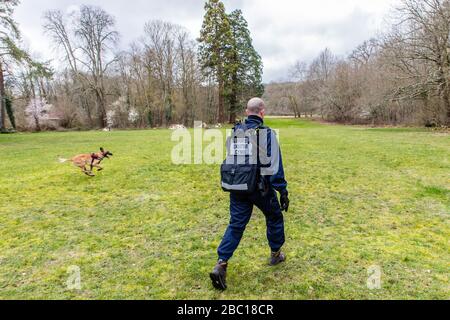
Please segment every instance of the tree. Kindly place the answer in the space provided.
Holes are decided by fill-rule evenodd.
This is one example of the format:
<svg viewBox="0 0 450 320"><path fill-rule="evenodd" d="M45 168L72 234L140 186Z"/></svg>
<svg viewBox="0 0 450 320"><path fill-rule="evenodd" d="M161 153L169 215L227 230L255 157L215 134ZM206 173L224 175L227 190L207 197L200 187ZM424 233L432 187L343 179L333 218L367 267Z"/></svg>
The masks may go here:
<svg viewBox="0 0 450 320"><path fill-rule="evenodd" d="M41 131L41 122L47 119L48 115L51 110L53 106L47 103L46 98L37 97L31 99L25 111L29 119L30 125L34 125L37 131Z"/></svg>
<svg viewBox="0 0 450 320"><path fill-rule="evenodd" d="M78 44L74 38L74 31L68 26L67 17L59 10L47 11L44 16L44 30L51 38L57 49L63 51L64 55L64 60L67 64L68 68L63 70L66 86L65 95L73 102L78 105L78 108L84 111L91 127L93 126L93 112L88 100L88 94L89 90L88 81L80 68L77 53Z"/></svg>
<svg viewBox="0 0 450 320"><path fill-rule="evenodd" d="M177 57L178 55L177 63L178 81L182 91L183 102L185 109L183 117L183 124L193 126L195 120L195 106L197 101L196 94L196 86L197 88L199 83L198 74L198 65L196 62L195 42L190 39L187 31L180 29L176 37L177 45Z"/></svg>
<svg viewBox="0 0 450 320"><path fill-rule="evenodd" d="M218 93L219 97L218 102L217 119L220 124L226 121L225 106L225 102L227 91L226 85L236 67L235 63L236 57L235 47L233 41L233 36L229 19L226 13L224 4L219 0L208 0L205 5L205 15L199 39L199 62L206 80L212 76L218 85Z"/></svg>
<svg viewBox="0 0 450 320"><path fill-rule="evenodd" d="M90 87L95 93L99 123L102 127L106 127L106 107L105 74L112 63L116 62L116 58L109 58L109 52L117 42L119 37L118 32L114 30L115 26L115 22L114 18L101 8L90 6L82 6L74 29L75 33L79 40L80 44L81 55L84 59L79 60L88 71L90 75L87 79Z"/></svg>
<svg viewBox="0 0 450 320"><path fill-rule="evenodd" d="M153 114L156 98L156 93L153 86L154 82L152 70L147 54L143 44L146 41L139 41L141 42L132 44L130 50L122 52L119 57L118 70L118 81L114 81L115 90L121 97L125 96L131 110L136 111L138 119L132 124L139 127L153 126L154 122L151 116Z"/></svg>
<svg viewBox="0 0 450 320"><path fill-rule="evenodd" d="M106 93L105 81L106 75L112 64L116 62L116 58L112 54L112 50L117 43L119 38L119 34L115 29L115 19L105 11L98 7L84 5L80 7L80 11L72 16L71 28L68 27L63 15L60 11L50 11L45 14L45 22L44 27L47 33L51 36L53 41L59 48L63 48L65 55L65 59L74 75L76 83L81 83L81 95L85 95L88 91L93 93L97 111L98 123L100 127L106 127L107 123L106 110ZM90 108L88 112L90 117Z"/></svg>
<svg viewBox="0 0 450 320"><path fill-rule="evenodd" d="M5 77L4 70L10 59L11 61L20 62L24 60L30 60L27 53L18 46L21 36L17 24L12 17L13 12L15 7L19 4L19 0L4 0L0 2L0 132L6 131L6 108L7 98L5 84ZM12 123L15 121L10 117ZM8 114L12 115L11 110Z"/></svg>
<svg viewBox="0 0 450 320"><path fill-rule="evenodd" d="M243 15L241 10L234 10L228 17L230 22L233 38L234 49L233 64L230 68L232 72L230 80L229 78L231 90L229 95L230 113L230 123L235 123L237 112L241 110L243 104L251 98L256 96L261 97L264 93L264 87L262 83L263 64L261 57L257 52L253 46L251 35L248 28L248 24Z"/></svg>
<svg viewBox="0 0 450 320"><path fill-rule="evenodd" d="M311 64L309 68L308 73L309 86L313 95L313 100L319 104L318 108L323 119L326 117L327 107L330 105L329 100L329 80L332 75L334 67L336 63L336 58L332 52L327 48L319 54L319 55Z"/></svg>
<svg viewBox="0 0 450 320"><path fill-rule="evenodd" d="M407 84L399 88L393 96L397 99L420 99L435 95L439 97L442 108L446 114L445 124L450 125L450 22L450 0L402 0L402 6L398 8L399 22L397 26L384 40L384 56L398 72L408 77Z"/></svg>
<svg viewBox="0 0 450 320"><path fill-rule="evenodd" d="M145 53L147 57L148 68L157 80L159 90L161 94L159 107L161 121L167 125L172 122L174 109L174 72L176 56L177 52L175 47L176 35L180 27L167 22L157 20L150 22L145 25L145 32L144 39Z"/></svg>

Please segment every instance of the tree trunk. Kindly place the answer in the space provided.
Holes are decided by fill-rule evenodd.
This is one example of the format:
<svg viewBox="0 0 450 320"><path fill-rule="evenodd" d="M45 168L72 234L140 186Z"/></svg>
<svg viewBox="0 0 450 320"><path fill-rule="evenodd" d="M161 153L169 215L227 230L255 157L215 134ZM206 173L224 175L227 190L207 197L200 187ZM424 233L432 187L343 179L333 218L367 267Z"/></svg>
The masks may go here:
<svg viewBox="0 0 450 320"><path fill-rule="evenodd" d="M48 95L42 78L41 77L38 81L40 94L41 96L42 97L46 99L48 98Z"/></svg>
<svg viewBox="0 0 450 320"><path fill-rule="evenodd" d="M450 90L448 86L446 85L443 91L443 101L446 112L446 119L445 124L448 126L450 126Z"/></svg>
<svg viewBox="0 0 450 320"><path fill-rule="evenodd" d="M447 115L446 124L449 128L450 126L450 106L448 103L447 108Z"/></svg>
<svg viewBox="0 0 450 320"><path fill-rule="evenodd" d="M441 82L441 86L440 95L443 109L446 111L446 119L445 123L446 125L450 125L450 90L449 85L445 79L443 73L441 79L443 79Z"/></svg>
<svg viewBox="0 0 450 320"><path fill-rule="evenodd" d="M104 99L102 93L98 91L96 91L97 102L98 114L98 119L100 127L101 128L106 128L107 126L107 119Z"/></svg>
<svg viewBox="0 0 450 320"><path fill-rule="evenodd" d="M237 106L237 102L235 98L233 97L231 101L231 107L229 118L229 123L231 124L235 124L236 122L237 116L237 112L236 110Z"/></svg>
<svg viewBox="0 0 450 320"><path fill-rule="evenodd" d="M238 108L239 108L238 103L238 94L236 88L233 88L231 95L229 99L230 107L229 122L230 124L234 124L236 123ZM235 86L237 82L238 81L236 77L235 77L233 86L234 85Z"/></svg>
<svg viewBox="0 0 450 320"><path fill-rule="evenodd" d="M36 115L34 118L35 122L36 131L38 132L42 131L41 130L39 119Z"/></svg>
<svg viewBox="0 0 450 320"><path fill-rule="evenodd" d="M236 122L237 117L235 112L232 112L230 115L229 123L231 124L235 124Z"/></svg>
<svg viewBox="0 0 450 320"><path fill-rule="evenodd" d="M6 93L5 89L4 76L3 70L3 66L0 62L0 132L6 131L6 118L5 93Z"/></svg>
<svg viewBox="0 0 450 320"><path fill-rule="evenodd" d="M218 111L218 123L224 123L225 121L225 103L224 88L224 84L222 80L219 80L219 92Z"/></svg>

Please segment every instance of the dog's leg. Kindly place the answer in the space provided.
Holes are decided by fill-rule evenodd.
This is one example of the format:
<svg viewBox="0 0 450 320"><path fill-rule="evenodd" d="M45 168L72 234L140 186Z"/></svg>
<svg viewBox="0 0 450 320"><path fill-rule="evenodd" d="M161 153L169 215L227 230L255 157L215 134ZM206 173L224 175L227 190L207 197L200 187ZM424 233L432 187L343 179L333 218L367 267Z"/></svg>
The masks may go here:
<svg viewBox="0 0 450 320"><path fill-rule="evenodd" d="M96 176L91 172L93 171L88 171L84 165L81 169L82 169L83 173L84 173L89 176L92 177Z"/></svg>
<svg viewBox="0 0 450 320"><path fill-rule="evenodd" d="M105 168L103 168L98 164L94 164L93 167L94 165L95 169L96 167L98 172L103 170Z"/></svg>

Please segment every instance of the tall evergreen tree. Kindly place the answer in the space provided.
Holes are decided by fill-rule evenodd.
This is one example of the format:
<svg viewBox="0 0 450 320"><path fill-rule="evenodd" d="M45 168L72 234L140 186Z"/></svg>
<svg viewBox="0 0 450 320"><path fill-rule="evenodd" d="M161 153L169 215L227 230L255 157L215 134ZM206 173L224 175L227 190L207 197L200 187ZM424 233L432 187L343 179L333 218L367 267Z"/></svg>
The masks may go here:
<svg viewBox="0 0 450 320"><path fill-rule="evenodd" d="M208 0L205 5L205 14L203 24L200 35L199 42L199 62L205 77L213 77L217 81L219 94L219 101L217 113L217 118L218 122L222 123L226 121L226 101L230 91L228 87L230 78L237 66L233 63L236 55L234 41L229 19L226 13L224 4L219 0Z"/></svg>
<svg viewBox="0 0 450 320"><path fill-rule="evenodd" d="M264 92L264 87L262 83L263 65L261 57L254 48L247 21L245 19L241 10L235 10L228 16L232 31L236 54L233 69L233 73L231 77L231 91L229 96L230 110L230 123L235 122L236 116L242 107L249 98L262 96Z"/></svg>

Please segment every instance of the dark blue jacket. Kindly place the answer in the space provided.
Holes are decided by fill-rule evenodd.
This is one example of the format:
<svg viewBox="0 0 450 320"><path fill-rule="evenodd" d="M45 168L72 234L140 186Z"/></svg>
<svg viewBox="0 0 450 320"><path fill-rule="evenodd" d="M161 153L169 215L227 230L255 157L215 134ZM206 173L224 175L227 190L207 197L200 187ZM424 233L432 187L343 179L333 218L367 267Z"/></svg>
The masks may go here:
<svg viewBox="0 0 450 320"><path fill-rule="evenodd" d="M285 176L282 158L281 149L279 149L279 167L277 173L268 177L270 184L272 188L281 193L287 190L288 183L285 178ZM247 118L245 122L246 126L250 129L256 129L264 125L264 121L260 117L251 115ZM275 139L273 145L279 148L278 143L276 139L275 132L268 128L267 129L268 132L267 137L268 141L267 143L268 149L267 151L268 157L272 157L271 146L272 148L272 139Z"/></svg>

